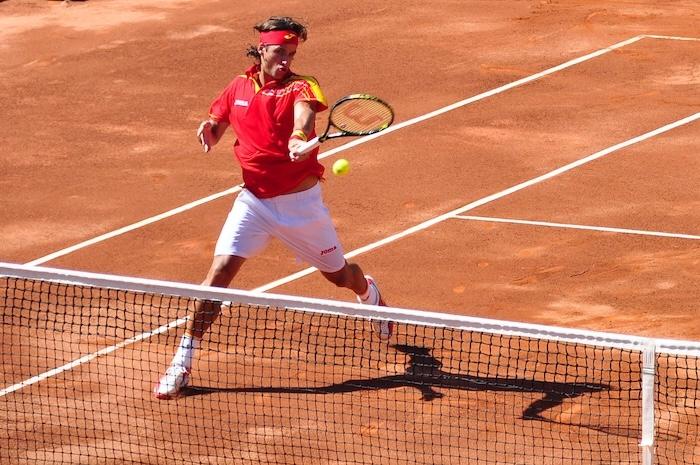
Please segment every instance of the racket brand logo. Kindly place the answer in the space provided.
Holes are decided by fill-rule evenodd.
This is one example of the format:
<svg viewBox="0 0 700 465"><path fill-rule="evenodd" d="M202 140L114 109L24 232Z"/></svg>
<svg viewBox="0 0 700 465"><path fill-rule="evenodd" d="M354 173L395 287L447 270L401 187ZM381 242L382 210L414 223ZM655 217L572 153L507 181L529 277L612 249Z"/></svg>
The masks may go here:
<svg viewBox="0 0 700 465"><path fill-rule="evenodd" d="M323 256L328 254L336 250L337 248L338 247L334 245L333 247L322 250L320 255Z"/></svg>
<svg viewBox="0 0 700 465"><path fill-rule="evenodd" d="M382 122L385 118L385 117L381 115L368 113L363 110L363 102L359 100L351 101L344 105L340 110L341 116L349 119L362 126L370 126L368 127L376 126Z"/></svg>
<svg viewBox="0 0 700 465"><path fill-rule="evenodd" d="M392 124L394 117L393 111L389 105L378 98L367 94L353 94L340 99L332 106L327 126L323 134L312 139L301 145L294 154L289 154L293 161L298 154L306 153L314 149L327 140L340 137L353 136L365 136L385 130ZM331 128L339 129L331 133Z"/></svg>

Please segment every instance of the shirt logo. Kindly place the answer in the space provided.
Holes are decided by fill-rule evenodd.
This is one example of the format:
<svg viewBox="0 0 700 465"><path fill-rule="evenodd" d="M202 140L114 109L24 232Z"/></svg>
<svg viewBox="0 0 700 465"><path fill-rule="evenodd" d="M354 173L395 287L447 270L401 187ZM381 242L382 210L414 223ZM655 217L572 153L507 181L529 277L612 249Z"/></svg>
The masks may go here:
<svg viewBox="0 0 700 465"><path fill-rule="evenodd" d="M333 246L333 247L326 249L325 249L321 251L321 256L327 255L328 254L336 250L337 248L337 246Z"/></svg>
<svg viewBox="0 0 700 465"><path fill-rule="evenodd" d="M239 106L248 107L249 105L248 101L240 99L235 99L234 104L234 106Z"/></svg>

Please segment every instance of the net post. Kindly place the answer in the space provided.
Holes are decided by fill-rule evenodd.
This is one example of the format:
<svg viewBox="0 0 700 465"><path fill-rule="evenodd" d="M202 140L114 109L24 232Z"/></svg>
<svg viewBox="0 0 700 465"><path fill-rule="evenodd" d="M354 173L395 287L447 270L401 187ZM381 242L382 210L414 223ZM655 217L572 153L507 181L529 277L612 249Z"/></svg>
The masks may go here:
<svg viewBox="0 0 700 465"><path fill-rule="evenodd" d="M656 373L656 346L653 341L649 341L645 346L642 353L642 371L641 375L642 389L642 435L640 445L641 451L642 465L653 465L654 461L654 440L655 436L654 421L654 393Z"/></svg>

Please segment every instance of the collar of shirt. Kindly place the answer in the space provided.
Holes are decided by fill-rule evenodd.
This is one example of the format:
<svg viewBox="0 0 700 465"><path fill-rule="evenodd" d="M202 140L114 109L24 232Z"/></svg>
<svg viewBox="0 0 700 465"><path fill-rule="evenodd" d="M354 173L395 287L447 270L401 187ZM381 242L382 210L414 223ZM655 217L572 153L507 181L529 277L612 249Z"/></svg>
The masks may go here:
<svg viewBox="0 0 700 465"><path fill-rule="evenodd" d="M257 64L252 66L245 71L245 75L255 83L256 92L265 87L271 87L283 85L290 81L295 75L291 70L286 77L279 81L272 79L266 82L265 85L261 85L259 78L260 69L260 65Z"/></svg>

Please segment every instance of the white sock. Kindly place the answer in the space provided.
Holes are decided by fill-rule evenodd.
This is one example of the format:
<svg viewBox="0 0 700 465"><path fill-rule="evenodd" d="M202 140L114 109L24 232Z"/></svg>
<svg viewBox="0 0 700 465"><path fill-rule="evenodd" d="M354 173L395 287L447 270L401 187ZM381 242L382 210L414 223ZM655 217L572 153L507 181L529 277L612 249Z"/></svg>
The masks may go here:
<svg viewBox="0 0 700 465"><path fill-rule="evenodd" d="M182 366L189 370L191 369L195 350L199 345L199 340L187 334L184 334L181 339L180 344L172 360L171 365L177 365Z"/></svg>
<svg viewBox="0 0 700 465"><path fill-rule="evenodd" d="M379 299L378 293L375 287L370 285L368 281L367 291L362 295L358 295L358 297L362 303L367 304L377 304Z"/></svg>

